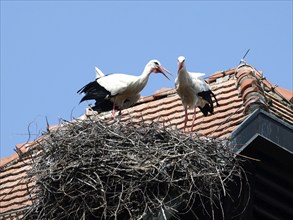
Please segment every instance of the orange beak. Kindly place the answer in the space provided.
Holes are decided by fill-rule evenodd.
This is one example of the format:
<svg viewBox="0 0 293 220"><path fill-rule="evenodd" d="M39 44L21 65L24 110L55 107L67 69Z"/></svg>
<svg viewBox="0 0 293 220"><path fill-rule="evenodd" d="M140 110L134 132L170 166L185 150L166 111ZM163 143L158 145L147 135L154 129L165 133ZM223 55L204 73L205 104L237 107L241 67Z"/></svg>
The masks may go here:
<svg viewBox="0 0 293 220"><path fill-rule="evenodd" d="M183 66L183 62L178 61L178 73L180 71Z"/></svg>
<svg viewBox="0 0 293 220"><path fill-rule="evenodd" d="M161 65L156 69L156 72L159 72L163 74L166 78L170 80L170 79L165 73L165 72L171 75L172 75L172 73L166 69L166 68Z"/></svg>

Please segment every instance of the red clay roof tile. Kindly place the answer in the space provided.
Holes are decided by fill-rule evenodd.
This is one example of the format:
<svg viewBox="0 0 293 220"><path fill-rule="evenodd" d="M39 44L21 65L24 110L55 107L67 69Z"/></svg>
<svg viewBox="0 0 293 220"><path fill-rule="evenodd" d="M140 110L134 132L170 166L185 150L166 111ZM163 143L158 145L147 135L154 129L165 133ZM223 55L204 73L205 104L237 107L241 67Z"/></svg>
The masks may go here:
<svg viewBox="0 0 293 220"><path fill-rule="evenodd" d="M284 97L287 101L292 102L293 102L293 91L290 91L281 87L276 87L276 91Z"/></svg>
<svg viewBox="0 0 293 220"><path fill-rule="evenodd" d="M255 78L246 78L240 85L240 93L243 94L247 88L248 89L250 87L256 87L258 86L257 82Z"/></svg>
<svg viewBox="0 0 293 220"><path fill-rule="evenodd" d="M31 205L32 203L30 196L29 190L31 190L34 185L34 182L28 178L27 173L30 169L30 165L31 161L29 158L24 158L20 159L18 158L6 164L0 168L0 206L1 214L8 212L15 211Z"/></svg>

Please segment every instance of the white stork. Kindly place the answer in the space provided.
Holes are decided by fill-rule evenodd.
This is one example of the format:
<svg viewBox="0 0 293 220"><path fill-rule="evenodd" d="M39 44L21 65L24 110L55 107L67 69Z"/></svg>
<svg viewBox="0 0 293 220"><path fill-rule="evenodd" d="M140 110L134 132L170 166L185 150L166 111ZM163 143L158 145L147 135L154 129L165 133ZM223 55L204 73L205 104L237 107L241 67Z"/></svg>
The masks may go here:
<svg viewBox="0 0 293 220"><path fill-rule="evenodd" d="M136 76L118 73L113 74L105 75L98 69L96 67L96 73L97 79L89 83L79 90L78 89L78 93L85 93L85 95L80 102L93 99L96 101L93 110L101 112L108 111L112 109L112 114L114 118L115 113L115 109L120 109L119 114L121 114L121 109L129 107L136 103L140 97L140 93L146 85L149 77L152 72L157 73L162 73L165 77L169 79L167 75L163 72L165 71L172 75L171 73L162 66L158 60L152 60L147 63L144 70L140 76Z"/></svg>
<svg viewBox="0 0 293 220"><path fill-rule="evenodd" d="M185 130L188 119L187 109L191 109L194 108L194 112L192 124L192 131L196 115L196 107L199 107L204 116L207 116L209 111L212 115L214 110L212 99L211 96L215 98L217 105L219 105L216 98L214 94L205 80L201 77L205 75L204 73L197 73L187 72L185 62L185 57L181 56L178 59L178 75L175 80L175 84L177 92L181 99L184 107L185 113L184 130Z"/></svg>

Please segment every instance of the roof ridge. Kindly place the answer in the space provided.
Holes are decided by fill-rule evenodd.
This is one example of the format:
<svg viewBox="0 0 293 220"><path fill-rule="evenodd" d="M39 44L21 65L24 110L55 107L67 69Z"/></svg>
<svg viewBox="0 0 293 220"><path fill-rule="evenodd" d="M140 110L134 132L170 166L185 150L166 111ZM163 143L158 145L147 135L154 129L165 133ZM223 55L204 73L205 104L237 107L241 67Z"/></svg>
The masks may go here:
<svg viewBox="0 0 293 220"><path fill-rule="evenodd" d="M241 63L241 64L234 68L229 69L225 71L218 71L213 74L210 76L208 78L209 83L215 82L217 80L215 79L221 78L226 76L230 76L234 74L238 71L239 68L246 66L251 68L254 69L260 81L264 81L264 85L273 90L281 97L289 103L293 103L293 91L285 88L276 84L274 84L268 80L263 75L262 71L259 70L255 67L249 64L245 63ZM279 88L286 91L279 91L278 88ZM284 94L284 92L289 93L291 94Z"/></svg>
<svg viewBox="0 0 293 220"><path fill-rule="evenodd" d="M264 111L269 111L269 109L268 105L266 101L264 90L260 78L263 75L258 71L251 65L245 63L245 64L241 63L236 69L235 71L236 81L236 86L242 98L245 107L244 109L244 113L247 114L252 113L256 108L260 108L266 110Z"/></svg>

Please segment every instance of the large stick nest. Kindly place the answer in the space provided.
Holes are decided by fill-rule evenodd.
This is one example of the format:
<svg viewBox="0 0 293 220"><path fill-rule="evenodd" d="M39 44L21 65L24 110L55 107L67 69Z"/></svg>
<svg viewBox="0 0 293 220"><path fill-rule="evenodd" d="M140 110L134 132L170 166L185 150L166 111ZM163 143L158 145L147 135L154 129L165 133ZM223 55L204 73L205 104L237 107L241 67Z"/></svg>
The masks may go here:
<svg viewBox="0 0 293 220"><path fill-rule="evenodd" d="M118 123L111 125L107 125L100 121L84 120L71 123L64 123L58 128L45 134L39 144L40 151L29 174L36 180L35 192L37 198L32 207L28 216L37 219L144 219L162 215L165 219L168 214L177 215L181 212L187 212L197 198L207 198L211 201L218 200L226 193L226 184L235 175L240 176L240 167L228 145L226 140L199 137L195 134L185 134L178 130L172 130L155 124L147 125L143 123Z"/></svg>

